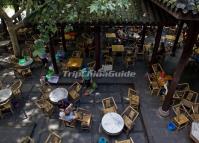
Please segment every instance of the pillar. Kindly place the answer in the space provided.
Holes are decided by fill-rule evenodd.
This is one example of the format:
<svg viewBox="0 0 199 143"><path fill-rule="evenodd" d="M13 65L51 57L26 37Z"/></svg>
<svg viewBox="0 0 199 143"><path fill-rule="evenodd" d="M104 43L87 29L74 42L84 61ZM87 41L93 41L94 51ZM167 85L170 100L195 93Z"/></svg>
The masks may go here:
<svg viewBox="0 0 199 143"><path fill-rule="evenodd" d="M63 49L65 53L67 52L66 45L65 35L64 28L65 28L63 24L61 26L61 33L62 43Z"/></svg>
<svg viewBox="0 0 199 143"><path fill-rule="evenodd" d="M139 48L139 52L142 52L143 50L143 49L145 38L147 27L146 25L143 25L142 33L141 38L141 43L139 44L141 44Z"/></svg>
<svg viewBox="0 0 199 143"><path fill-rule="evenodd" d="M163 29L163 25L159 25L157 31L155 39L155 42L152 55L151 60L151 64L155 63L156 61L156 57L160 43L162 33Z"/></svg>
<svg viewBox="0 0 199 143"><path fill-rule="evenodd" d="M183 21L180 21L179 25L178 23L178 28L176 33L176 37L172 48L172 52L171 56L175 56L176 51L179 38L183 27L184 23Z"/></svg>
<svg viewBox="0 0 199 143"><path fill-rule="evenodd" d="M95 67L97 71L100 67L100 50L101 44L100 40L101 30L100 26L95 26L95 42L94 40L95 44L95 53L96 67Z"/></svg>
<svg viewBox="0 0 199 143"><path fill-rule="evenodd" d="M53 39L54 38L50 37L49 47L49 51L51 56L51 59L55 73L56 74L60 73L58 71L58 67L56 62L55 53L53 41Z"/></svg>
<svg viewBox="0 0 199 143"><path fill-rule="evenodd" d="M199 31L197 23L198 25L199 23L197 22L193 22L189 23L188 33L187 33L188 35L184 45L182 54L176 68L175 72L174 72L172 81L170 85L169 84L168 92L166 96L163 104L162 107L159 108L159 111L160 115L165 116L169 115L169 111L172 101L173 97L173 93L174 95L178 83L180 79L182 73L184 69L187 64L189 59L192 54L192 50L195 43L196 42Z"/></svg>

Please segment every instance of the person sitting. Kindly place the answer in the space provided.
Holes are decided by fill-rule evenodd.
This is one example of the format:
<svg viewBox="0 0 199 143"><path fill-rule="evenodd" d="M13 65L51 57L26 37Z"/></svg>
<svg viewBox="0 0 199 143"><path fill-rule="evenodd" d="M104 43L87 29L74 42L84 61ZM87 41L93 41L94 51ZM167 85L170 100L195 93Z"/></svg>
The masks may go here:
<svg viewBox="0 0 199 143"><path fill-rule="evenodd" d="M84 67L81 71L83 82L86 86L87 88L90 87L91 83L91 72L88 67Z"/></svg>
<svg viewBox="0 0 199 143"><path fill-rule="evenodd" d="M121 39L122 40L127 39L127 35L121 28L117 30L117 34L119 38L118 40Z"/></svg>
<svg viewBox="0 0 199 143"><path fill-rule="evenodd" d="M66 109L70 104L66 98L63 99L58 101L58 108L61 109Z"/></svg>
<svg viewBox="0 0 199 143"><path fill-rule="evenodd" d="M71 103L68 107L63 110L64 109L60 109L60 111L59 115L60 119L65 120L63 121L71 122L77 118L77 116L75 112L73 110L73 104Z"/></svg>

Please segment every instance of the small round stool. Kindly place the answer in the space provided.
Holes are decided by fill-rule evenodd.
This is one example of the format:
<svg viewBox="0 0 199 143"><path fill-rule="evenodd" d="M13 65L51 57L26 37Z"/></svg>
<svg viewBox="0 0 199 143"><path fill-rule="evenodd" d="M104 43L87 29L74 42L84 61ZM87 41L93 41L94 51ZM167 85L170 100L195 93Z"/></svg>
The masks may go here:
<svg viewBox="0 0 199 143"><path fill-rule="evenodd" d="M108 143L107 139L104 137L100 137L98 141L98 143Z"/></svg>

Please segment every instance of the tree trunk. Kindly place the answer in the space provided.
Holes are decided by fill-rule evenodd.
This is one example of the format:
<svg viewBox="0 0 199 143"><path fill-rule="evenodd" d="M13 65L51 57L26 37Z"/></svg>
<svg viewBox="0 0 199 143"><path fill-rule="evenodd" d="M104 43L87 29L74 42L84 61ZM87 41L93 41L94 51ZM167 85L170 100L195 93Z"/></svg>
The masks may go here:
<svg viewBox="0 0 199 143"><path fill-rule="evenodd" d="M176 37L172 48L172 52L171 56L175 56L176 51L177 47L177 46L181 32L184 24L184 21L180 21L179 25L178 23L178 28L176 33Z"/></svg>
<svg viewBox="0 0 199 143"><path fill-rule="evenodd" d="M1 18L3 30L3 31L6 35L8 33L7 29L6 24L3 18Z"/></svg>
<svg viewBox="0 0 199 143"><path fill-rule="evenodd" d="M8 31L12 46L15 57L20 58L21 56L21 52L18 41L17 35L13 24L6 24L7 26Z"/></svg>
<svg viewBox="0 0 199 143"><path fill-rule="evenodd" d="M17 37L16 30L15 30L16 28L14 24L12 22L12 18L9 18L5 11L0 7L0 17L1 17L3 18L5 23L7 27L8 32L9 34L13 49L15 57L20 58L21 56L20 48L19 45Z"/></svg>

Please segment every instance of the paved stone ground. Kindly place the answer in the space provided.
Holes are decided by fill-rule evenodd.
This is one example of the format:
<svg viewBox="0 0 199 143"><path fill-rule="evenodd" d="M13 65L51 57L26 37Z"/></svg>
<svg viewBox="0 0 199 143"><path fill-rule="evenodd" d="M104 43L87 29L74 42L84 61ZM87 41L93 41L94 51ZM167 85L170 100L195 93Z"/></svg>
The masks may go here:
<svg viewBox="0 0 199 143"><path fill-rule="evenodd" d="M50 130L54 130L62 136L64 143L96 143L99 137L102 136L106 137L110 143L113 143L115 139L124 139L132 137L135 143L190 143L189 134L190 126L179 131L169 132L167 129L167 123L171 120L172 114L167 118L160 117L157 112L158 107L161 106L159 97L151 96L149 92L145 76L147 69L146 64L142 61L137 61L135 67L131 70L136 72L135 78L122 78L107 79L101 78L97 80L99 86L96 92L100 92L100 95L93 95L86 97L82 97L78 106L85 108L91 111L93 115L93 123L90 131L83 131L77 127L76 129L65 127L58 119L58 112L55 112L51 118L45 117L39 109L35 105L33 101L38 98L40 94L37 88L38 80L39 77L42 72L41 69L33 69L33 76L25 80L22 89L22 97L13 100L14 108L15 106L14 114L6 113L3 119L0 120L0 143L14 143L22 137L28 135L34 138L37 143L43 143L47 137ZM137 91L138 91L141 98L140 114L133 129L128 136L124 132L119 135L114 137L108 136L100 129L100 122L102 117L101 110L102 108L101 99L106 97L113 96L119 108L119 113L121 113L129 103L125 99L127 96L127 89L134 86ZM176 58L167 57L164 67L168 73L172 73L179 56L175 57ZM194 79L192 82L186 72L183 75L182 81L189 81L195 90L199 89ZM67 88L75 79L66 79L61 79L63 84L59 85ZM11 76L1 77L1 78L5 84L9 84L15 79ZM1 76L9 71L6 69L0 70ZM191 78L196 77L192 75Z"/></svg>

